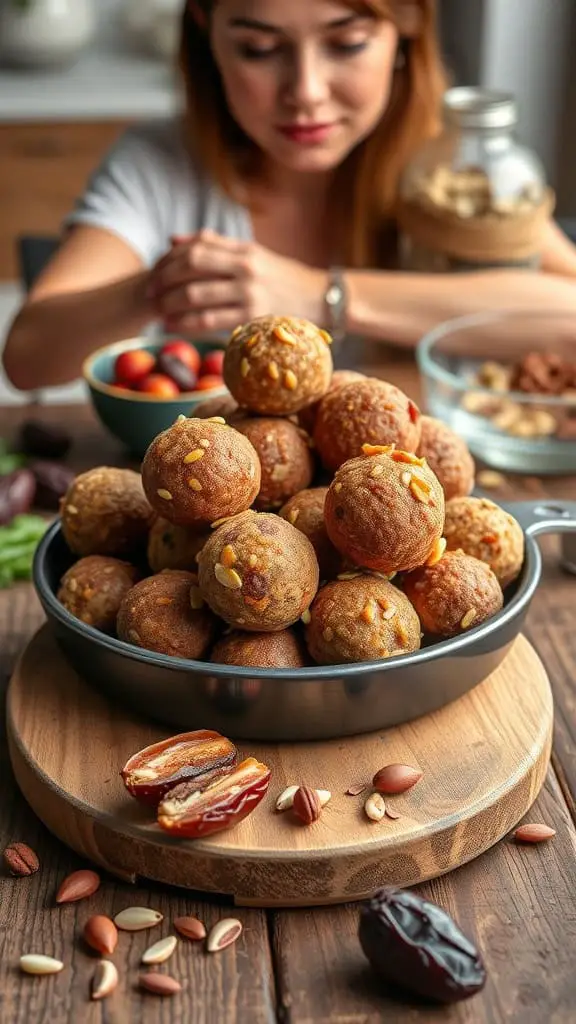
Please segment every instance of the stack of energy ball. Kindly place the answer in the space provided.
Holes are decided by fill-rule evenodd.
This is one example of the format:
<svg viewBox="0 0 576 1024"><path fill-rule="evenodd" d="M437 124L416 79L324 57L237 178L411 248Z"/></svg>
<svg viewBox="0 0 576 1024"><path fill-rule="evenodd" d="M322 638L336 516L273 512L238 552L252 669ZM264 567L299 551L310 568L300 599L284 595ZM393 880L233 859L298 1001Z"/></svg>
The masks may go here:
<svg viewBox="0 0 576 1024"><path fill-rule="evenodd" d="M519 574L525 553L522 529L509 514L490 501L470 497L475 467L465 444L441 422L422 416L414 403L394 385L350 371L333 372L329 336L306 320L268 315L234 331L225 355L224 378L232 396L205 401L192 418L182 417L152 442L142 464L142 477L129 470L98 468L76 478L62 503L62 532L72 552L81 557L62 578L58 597L72 615L128 643L173 656L236 665L298 668L312 663L333 664L386 658L417 650L426 641L454 636L478 625L503 607L503 591Z"/></svg>

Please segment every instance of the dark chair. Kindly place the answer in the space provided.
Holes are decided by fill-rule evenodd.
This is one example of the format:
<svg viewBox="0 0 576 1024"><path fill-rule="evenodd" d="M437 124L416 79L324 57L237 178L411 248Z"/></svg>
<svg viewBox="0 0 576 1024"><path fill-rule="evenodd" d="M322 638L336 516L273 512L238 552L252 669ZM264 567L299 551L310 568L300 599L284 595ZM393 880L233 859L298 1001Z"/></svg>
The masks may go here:
<svg viewBox="0 0 576 1024"><path fill-rule="evenodd" d="M25 290L29 291L34 282L59 246L58 238L47 236L22 236L16 241L18 263L20 271L20 277Z"/></svg>
<svg viewBox="0 0 576 1024"><path fill-rule="evenodd" d="M558 222L561 227L574 243L576 243L576 218L560 218Z"/></svg>

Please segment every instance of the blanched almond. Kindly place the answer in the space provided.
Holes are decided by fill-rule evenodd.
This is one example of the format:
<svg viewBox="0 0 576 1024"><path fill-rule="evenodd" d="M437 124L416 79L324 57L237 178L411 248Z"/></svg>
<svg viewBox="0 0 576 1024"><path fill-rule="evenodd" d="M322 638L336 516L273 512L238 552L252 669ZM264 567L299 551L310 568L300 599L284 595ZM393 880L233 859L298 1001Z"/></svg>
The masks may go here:
<svg viewBox="0 0 576 1024"><path fill-rule="evenodd" d="M100 877L94 871L88 870L79 870L67 876L61 884L56 896L56 902L59 904L69 902L75 902L88 897L97 891L100 885Z"/></svg>
<svg viewBox="0 0 576 1024"><path fill-rule="evenodd" d="M276 800L276 811L281 812L290 809L293 805L295 793L296 793L299 787L295 785L286 788Z"/></svg>
<svg viewBox="0 0 576 1024"><path fill-rule="evenodd" d="M372 821L380 821L384 818L386 810L384 800L380 793L374 792L366 799L364 806L364 810L368 818Z"/></svg>
<svg viewBox="0 0 576 1024"><path fill-rule="evenodd" d="M235 942L240 935L243 929L242 923L238 919L230 918L225 918L218 922L211 930L208 936L207 943L207 952L217 952L226 948Z"/></svg>
<svg viewBox="0 0 576 1024"><path fill-rule="evenodd" d="M142 963L149 965L162 963L169 959L175 951L178 941L176 936L167 936L154 944L145 951L142 957Z"/></svg>
<svg viewBox="0 0 576 1024"><path fill-rule="evenodd" d="M63 962L42 954L27 954L20 957L19 964L21 970L26 973L34 975L48 975L60 972L64 966Z"/></svg>
<svg viewBox="0 0 576 1024"><path fill-rule="evenodd" d="M101 960L97 965L93 977L91 987L91 1000L100 1000L106 998L117 986L119 979L117 968L110 960Z"/></svg>
<svg viewBox="0 0 576 1024"><path fill-rule="evenodd" d="M138 931L147 929L155 926L163 920L163 915L159 912L149 908L134 906L125 909L117 914L114 919L114 923L118 929L126 931Z"/></svg>

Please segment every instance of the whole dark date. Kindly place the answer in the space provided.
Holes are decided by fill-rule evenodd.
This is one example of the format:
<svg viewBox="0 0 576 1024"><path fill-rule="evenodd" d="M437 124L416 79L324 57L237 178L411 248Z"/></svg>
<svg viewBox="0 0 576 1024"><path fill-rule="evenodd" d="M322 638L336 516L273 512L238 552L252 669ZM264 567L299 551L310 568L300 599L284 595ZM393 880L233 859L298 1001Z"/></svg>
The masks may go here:
<svg viewBox="0 0 576 1024"><path fill-rule="evenodd" d="M19 469L7 475L0 477L0 525L7 525L16 515L27 512L33 504L36 488L36 483L33 473L28 469Z"/></svg>
<svg viewBox="0 0 576 1024"><path fill-rule="evenodd" d="M41 458L56 459L63 458L69 451L71 444L71 437L66 431L56 426L39 421L29 420L22 425L18 446L19 449L27 454Z"/></svg>
<svg viewBox="0 0 576 1024"><path fill-rule="evenodd" d="M425 901L410 891L384 887L361 909L359 937L362 948L373 968L387 982L435 1002L449 1003L464 999L478 992L485 984L486 974L482 959L474 946L463 934L449 915L435 904Z"/></svg>
<svg viewBox="0 0 576 1024"><path fill-rule="evenodd" d="M39 460L31 463L29 467L36 481L35 505L41 509L58 511L61 497L65 494L75 476L74 472L62 463L44 460Z"/></svg>
<svg viewBox="0 0 576 1024"><path fill-rule="evenodd" d="M157 368L159 372L163 373L173 380L182 392L193 391L196 385L197 379L196 374L181 360L176 356L169 353L162 353L161 351L157 359Z"/></svg>

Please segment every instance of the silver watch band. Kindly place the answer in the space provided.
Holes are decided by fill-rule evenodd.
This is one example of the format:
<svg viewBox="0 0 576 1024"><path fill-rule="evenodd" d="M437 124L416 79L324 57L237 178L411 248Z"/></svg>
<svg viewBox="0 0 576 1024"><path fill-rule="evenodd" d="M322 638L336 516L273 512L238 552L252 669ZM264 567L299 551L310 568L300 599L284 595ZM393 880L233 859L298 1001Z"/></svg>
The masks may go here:
<svg viewBox="0 0 576 1024"><path fill-rule="evenodd" d="M327 310L328 328L335 342L339 342L345 337L346 329L347 291L342 268L338 267L331 267L328 273L328 284L324 299Z"/></svg>

